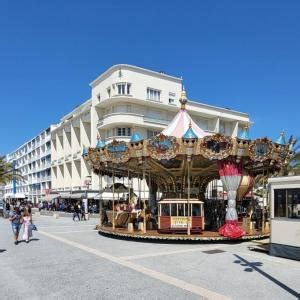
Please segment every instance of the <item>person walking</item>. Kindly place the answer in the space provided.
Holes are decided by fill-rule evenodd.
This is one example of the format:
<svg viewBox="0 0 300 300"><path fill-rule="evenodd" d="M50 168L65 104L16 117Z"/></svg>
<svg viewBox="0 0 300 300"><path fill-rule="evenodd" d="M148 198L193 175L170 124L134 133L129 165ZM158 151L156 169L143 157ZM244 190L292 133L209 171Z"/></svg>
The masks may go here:
<svg viewBox="0 0 300 300"><path fill-rule="evenodd" d="M5 211L6 209L5 214L5 218L9 218L10 209L10 205L8 201L7 200L5 207Z"/></svg>
<svg viewBox="0 0 300 300"><path fill-rule="evenodd" d="M85 207L84 203L82 203L81 208L81 220L82 220L86 221L85 212Z"/></svg>
<svg viewBox="0 0 300 300"><path fill-rule="evenodd" d="M24 231L23 236L23 240L27 241L25 242L28 243L29 243L29 240L32 236L32 216L29 207L25 207L23 217Z"/></svg>
<svg viewBox="0 0 300 300"><path fill-rule="evenodd" d="M10 211L9 215L9 219L11 223L12 229L14 236L14 242L16 246L18 243L18 239L19 233L22 223L22 219L20 211L18 207L15 207L14 210Z"/></svg>
<svg viewBox="0 0 300 300"><path fill-rule="evenodd" d="M80 220L80 206L79 204L75 204L74 209L73 217L73 221L75 221L75 217L77 217L79 222Z"/></svg>

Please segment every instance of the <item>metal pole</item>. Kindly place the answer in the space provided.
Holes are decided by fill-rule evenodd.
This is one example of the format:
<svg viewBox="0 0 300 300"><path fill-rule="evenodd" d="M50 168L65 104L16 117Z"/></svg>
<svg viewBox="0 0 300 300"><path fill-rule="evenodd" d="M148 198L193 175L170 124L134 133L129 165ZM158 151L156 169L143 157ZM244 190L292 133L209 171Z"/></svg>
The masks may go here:
<svg viewBox="0 0 300 300"><path fill-rule="evenodd" d="M144 222L143 226L144 228L143 227L143 232L146 233L146 205L145 198L146 200L145 189L145 180L146 182L145 175L145 166L144 164L143 171L143 184L144 196L143 207L144 213L143 224Z"/></svg>
<svg viewBox="0 0 300 300"><path fill-rule="evenodd" d="M112 172L113 179L112 177L113 181L113 221L112 223L113 227L113 231L115 228L115 204L114 206L115 202L114 204L115 200L115 183L114 168L113 170L113 174Z"/></svg>
<svg viewBox="0 0 300 300"><path fill-rule="evenodd" d="M263 200L262 215L262 232L264 232L264 221L265 223L264 213L265 209L264 209L265 189L265 170L263 165L263 187L262 192Z"/></svg>
<svg viewBox="0 0 300 300"><path fill-rule="evenodd" d="M130 178L129 168L128 171L128 206L130 203L131 196L130 193L130 181L129 176Z"/></svg>
<svg viewBox="0 0 300 300"><path fill-rule="evenodd" d="M102 225L102 202L101 200L102 196L102 191L103 187L102 182L102 171L101 173L99 169L99 213L100 217L99 224L100 228Z"/></svg>
<svg viewBox="0 0 300 300"><path fill-rule="evenodd" d="M149 169L149 178L148 193L148 206L151 213L151 203L152 201L150 192L151 182L151 172Z"/></svg>
<svg viewBox="0 0 300 300"><path fill-rule="evenodd" d="M188 161L188 197L187 201L188 205L187 222L187 234L190 235L190 224L189 220L190 216L190 161Z"/></svg>

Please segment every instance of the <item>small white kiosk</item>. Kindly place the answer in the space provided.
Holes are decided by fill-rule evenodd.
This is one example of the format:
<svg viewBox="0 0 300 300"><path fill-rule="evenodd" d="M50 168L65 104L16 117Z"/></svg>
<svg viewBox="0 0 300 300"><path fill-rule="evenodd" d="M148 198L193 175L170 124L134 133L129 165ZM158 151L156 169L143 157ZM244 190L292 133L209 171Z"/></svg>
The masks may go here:
<svg viewBox="0 0 300 300"><path fill-rule="evenodd" d="M300 176L288 176L284 177L269 178L270 214L271 224L270 247L270 254L274 256L286 257L291 259L300 260Z"/></svg>

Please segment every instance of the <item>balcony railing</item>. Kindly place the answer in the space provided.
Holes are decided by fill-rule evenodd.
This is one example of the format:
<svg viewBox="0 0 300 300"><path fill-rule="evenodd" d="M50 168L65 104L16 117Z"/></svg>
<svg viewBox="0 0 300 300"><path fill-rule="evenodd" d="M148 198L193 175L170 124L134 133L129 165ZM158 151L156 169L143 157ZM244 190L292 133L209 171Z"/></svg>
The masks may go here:
<svg viewBox="0 0 300 300"><path fill-rule="evenodd" d="M99 119L97 123L97 127L101 127L102 125L111 124L118 122L133 123L142 123L142 119L143 115L130 112L113 112L115 113L110 113L105 115L101 118Z"/></svg>
<svg viewBox="0 0 300 300"><path fill-rule="evenodd" d="M41 176L40 181L51 181L51 176Z"/></svg>
<svg viewBox="0 0 300 300"><path fill-rule="evenodd" d="M168 125L170 122L170 120L163 119L159 118L156 118L144 116L144 118L143 116L144 122L156 123L157 124Z"/></svg>

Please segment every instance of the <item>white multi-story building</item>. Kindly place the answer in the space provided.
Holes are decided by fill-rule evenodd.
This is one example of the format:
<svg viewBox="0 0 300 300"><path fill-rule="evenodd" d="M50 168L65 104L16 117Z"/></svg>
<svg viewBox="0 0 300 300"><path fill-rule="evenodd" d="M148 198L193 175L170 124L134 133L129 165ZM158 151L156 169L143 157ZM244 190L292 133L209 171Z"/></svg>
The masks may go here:
<svg viewBox="0 0 300 300"><path fill-rule="evenodd" d="M82 151L84 147L89 147L91 144L91 109L92 101L89 99L81 105L65 116L61 119L59 124L53 126L53 129L51 133L51 140L52 160L51 164L52 168L52 186L53 190L62 193L62 191L71 191L82 190L86 185L84 181L92 174L87 164L82 157Z"/></svg>
<svg viewBox="0 0 300 300"><path fill-rule="evenodd" d="M146 139L162 131L169 123L178 111L180 106L179 100L182 89L182 79L180 78L129 65L113 65L91 83L91 98L63 118L54 128L51 135L52 163L52 188L58 191L85 190L87 179L91 178L91 190L97 190L99 186L98 177L93 174L81 155L84 147L96 147L97 135L109 142L115 139L129 140L133 130L140 132ZM248 114L205 104L189 100L186 108L193 119L203 130L232 136L236 136L240 128L250 121Z"/></svg>
<svg viewBox="0 0 300 300"><path fill-rule="evenodd" d="M36 203L44 197L51 190L51 133L50 135L51 127L49 127L33 138L19 147L14 151L6 155L6 160L9 162L13 162L18 173L23 176L23 181L11 182L5 186L5 198L26 198L31 201Z"/></svg>

